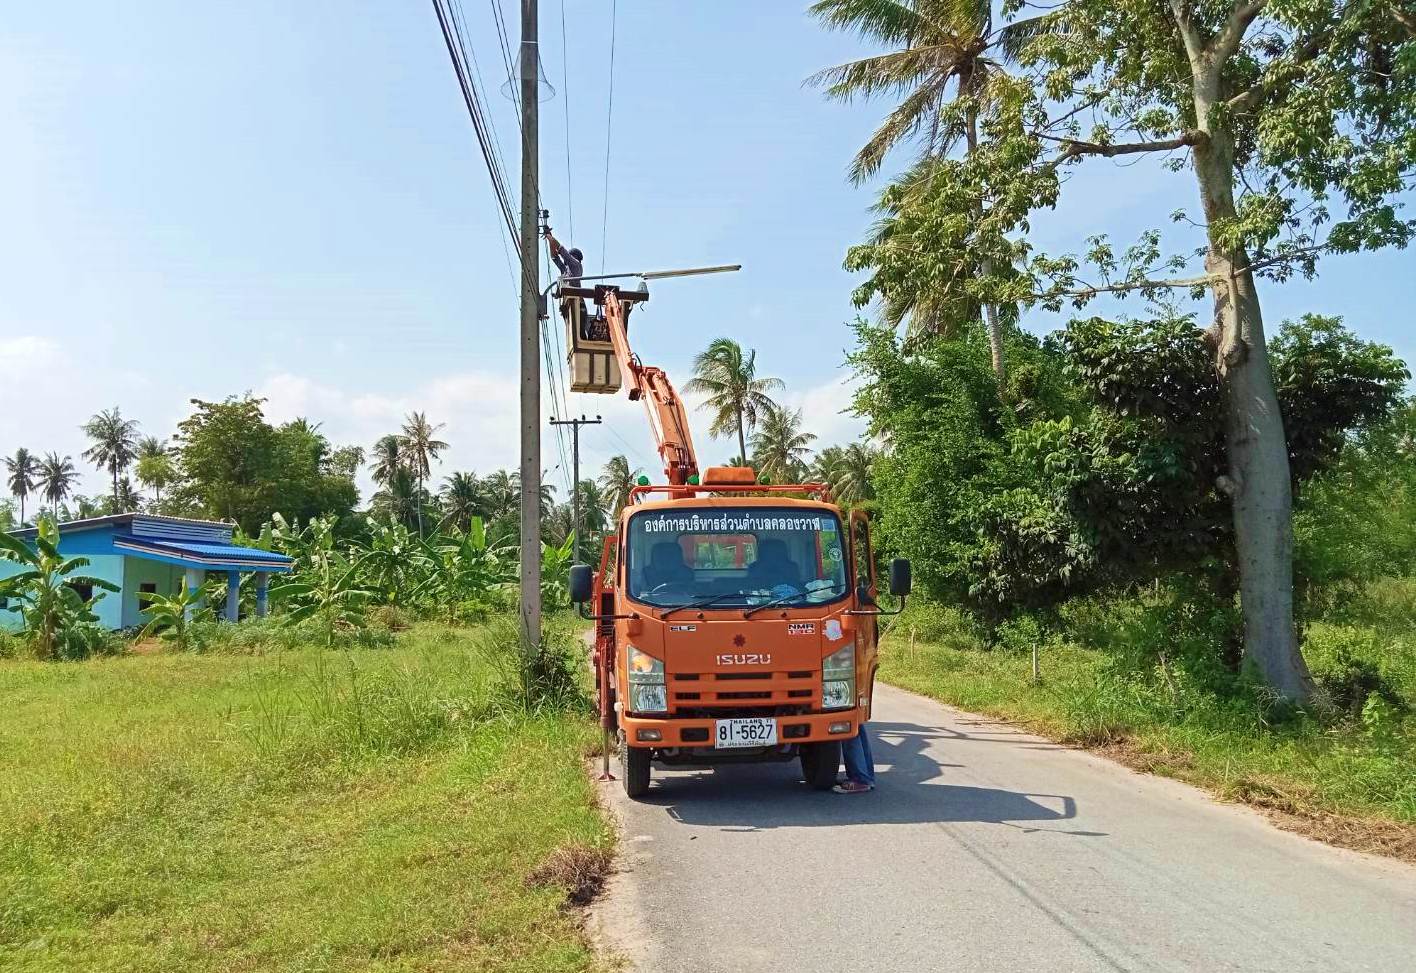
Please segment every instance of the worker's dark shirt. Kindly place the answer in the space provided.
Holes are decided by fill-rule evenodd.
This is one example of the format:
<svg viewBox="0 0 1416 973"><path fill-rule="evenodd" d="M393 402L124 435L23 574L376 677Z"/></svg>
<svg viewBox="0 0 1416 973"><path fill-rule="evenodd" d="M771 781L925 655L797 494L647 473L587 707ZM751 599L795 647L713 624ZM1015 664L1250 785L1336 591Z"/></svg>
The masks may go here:
<svg viewBox="0 0 1416 973"><path fill-rule="evenodd" d="M566 282L570 286L580 286L580 278L583 274L583 263L567 250L562 248L553 250L552 257Z"/></svg>

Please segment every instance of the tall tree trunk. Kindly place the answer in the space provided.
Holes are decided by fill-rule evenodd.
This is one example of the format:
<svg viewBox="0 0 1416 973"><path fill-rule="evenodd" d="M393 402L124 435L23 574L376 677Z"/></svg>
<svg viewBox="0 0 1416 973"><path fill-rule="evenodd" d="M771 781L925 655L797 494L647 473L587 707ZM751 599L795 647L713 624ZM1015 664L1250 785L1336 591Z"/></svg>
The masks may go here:
<svg viewBox="0 0 1416 973"><path fill-rule="evenodd" d="M1217 228L1235 217L1233 143L1228 129L1210 126L1211 108L1220 96L1219 68L1215 64L1195 76L1197 118L1208 137L1194 148L1194 166L1210 234L1206 268L1213 277L1214 323L1211 332L1224 407L1228 470L1217 485L1230 499L1233 511L1244 635L1244 660L1273 690L1288 699L1305 700L1312 692L1312 681L1299 647L1293 612L1293 549L1291 484L1286 438L1270 366L1255 281L1244 251L1226 251L1217 237Z"/></svg>
<svg viewBox="0 0 1416 973"><path fill-rule="evenodd" d="M1002 327L996 308L993 304L984 304L983 309L993 368L1001 394L1005 383L1006 373ZM978 120L976 108L970 107L967 115L966 132L967 151L971 157L978 149ZM975 78L982 77L971 72L961 78L960 85L963 90L969 91L971 98L974 94ZM994 261L986 256L980 261L979 274L987 279L994 272ZM980 202L980 217L982 207Z"/></svg>
<svg viewBox="0 0 1416 973"><path fill-rule="evenodd" d="M748 465L748 460L745 442L744 419L742 410L738 410L738 436L740 448L739 457L744 466Z"/></svg>
<svg viewBox="0 0 1416 973"><path fill-rule="evenodd" d="M417 517L418 531L420 538L424 535L424 531L422 505L423 493L423 480L421 474L418 480L417 511Z"/></svg>

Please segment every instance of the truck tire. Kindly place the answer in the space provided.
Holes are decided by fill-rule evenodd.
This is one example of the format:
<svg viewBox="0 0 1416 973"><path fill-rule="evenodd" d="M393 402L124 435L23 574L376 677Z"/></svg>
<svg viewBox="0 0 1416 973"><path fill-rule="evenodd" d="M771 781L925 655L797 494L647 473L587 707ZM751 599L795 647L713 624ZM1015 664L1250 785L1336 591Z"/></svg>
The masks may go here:
<svg viewBox="0 0 1416 973"><path fill-rule="evenodd" d="M838 740L812 744L802 744L801 749L801 762L805 781L812 789L820 791L828 790L835 786L841 758L841 748Z"/></svg>
<svg viewBox="0 0 1416 973"><path fill-rule="evenodd" d="M620 757L621 780L626 796L632 799L639 799L650 789L652 749L631 747L627 743L622 743Z"/></svg>

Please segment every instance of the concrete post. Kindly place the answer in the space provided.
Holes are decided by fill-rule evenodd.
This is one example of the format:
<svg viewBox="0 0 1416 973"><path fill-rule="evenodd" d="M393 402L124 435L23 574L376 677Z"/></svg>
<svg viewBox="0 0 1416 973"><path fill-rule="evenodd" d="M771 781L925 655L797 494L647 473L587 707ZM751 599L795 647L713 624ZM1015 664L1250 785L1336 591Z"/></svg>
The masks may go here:
<svg viewBox="0 0 1416 973"><path fill-rule="evenodd" d="M227 572L228 583L225 610L225 619L229 622L236 622L239 618L239 594L240 576L239 572L233 570Z"/></svg>
<svg viewBox="0 0 1416 973"><path fill-rule="evenodd" d="M204 581L204 572L196 568L185 568L185 582L188 592L195 592L199 590ZM185 613L189 621L192 616L192 609L190 606Z"/></svg>
<svg viewBox="0 0 1416 973"><path fill-rule="evenodd" d="M262 618L267 617L269 608L268 585L270 576L269 572L256 572L255 576L256 590L256 616Z"/></svg>

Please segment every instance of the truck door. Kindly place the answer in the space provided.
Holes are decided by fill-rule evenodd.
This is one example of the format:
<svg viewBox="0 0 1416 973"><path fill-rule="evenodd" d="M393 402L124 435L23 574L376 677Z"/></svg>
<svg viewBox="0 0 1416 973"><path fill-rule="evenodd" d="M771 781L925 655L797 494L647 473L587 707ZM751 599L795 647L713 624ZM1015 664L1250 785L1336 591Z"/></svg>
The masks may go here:
<svg viewBox="0 0 1416 973"><path fill-rule="evenodd" d="M851 561L856 592L865 596L856 607L867 611L874 606L877 595L874 560L871 548L868 519L862 510L854 510L849 515ZM857 615L857 678L858 694L865 696L867 711L871 704L878 652L878 626L876 617L868 615Z"/></svg>

